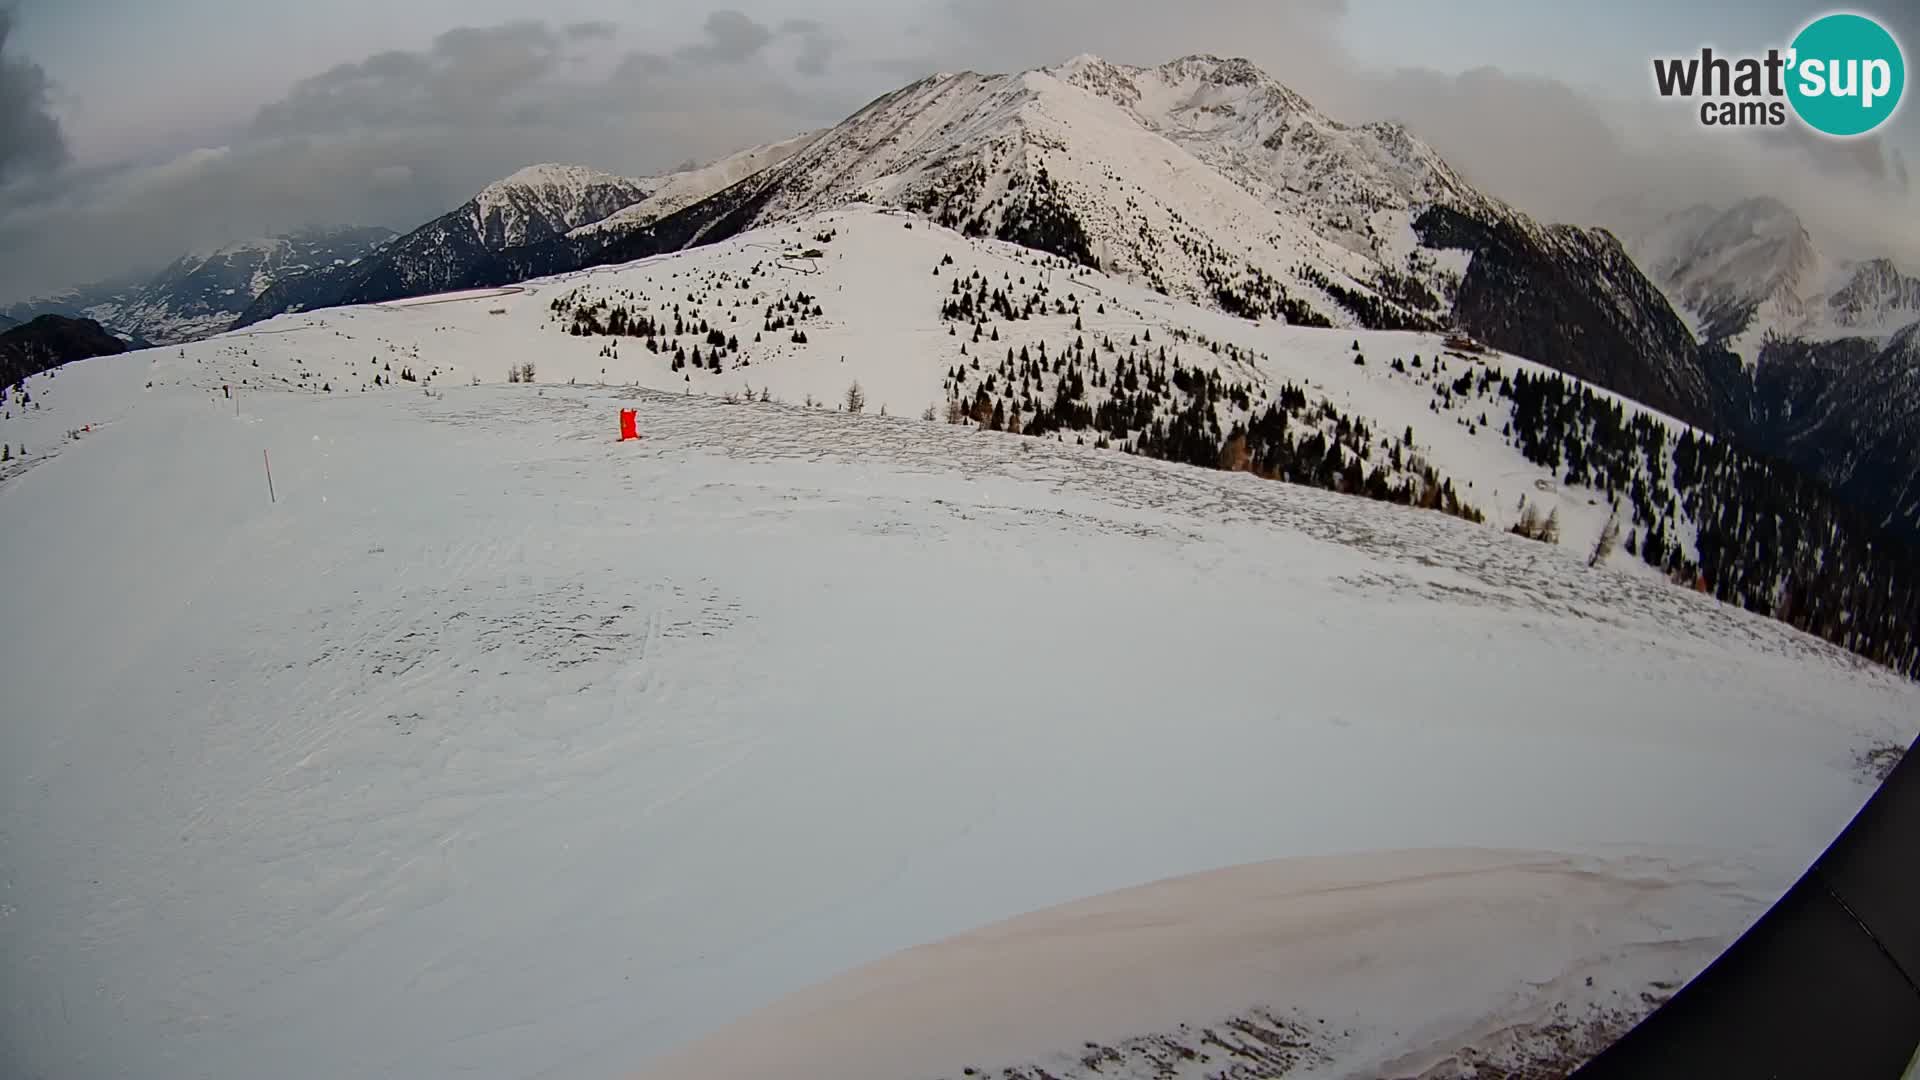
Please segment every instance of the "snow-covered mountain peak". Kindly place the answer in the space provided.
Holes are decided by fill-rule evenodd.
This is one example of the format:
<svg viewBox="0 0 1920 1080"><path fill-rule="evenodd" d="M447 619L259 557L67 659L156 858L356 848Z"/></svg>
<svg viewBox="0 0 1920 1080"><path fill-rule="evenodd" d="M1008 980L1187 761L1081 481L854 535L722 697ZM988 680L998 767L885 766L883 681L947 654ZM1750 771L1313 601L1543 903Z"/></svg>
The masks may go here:
<svg viewBox="0 0 1920 1080"><path fill-rule="evenodd" d="M1047 71L1049 75L1139 112L1145 118L1169 120L1177 117L1203 129L1219 126L1216 118L1280 112L1316 112L1311 104L1247 60L1195 54L1152 67L1138 67L1111 63L1087 54Z"/></svg>
<svg viewBox="0 0 1920 1080"><path fill-rule="evenodd" d="M1307 107L1305 101L1292 94L1250 61L1243 58L1223 58L1207 54L1188 55L1153 67L1141 67L1111 62L1093 54L1085 53L1044 71L1065 82L1100 94L1112 86L1125 90L1135 79L1144 75L1164 84L1208 85L1217 89L1256 87L1285 91L1300 106Z"/></svg>
<svg viewBox="0 0 1920 1080"><path fill-rule="evenodd" d="M537 192L549 197L579 196L598 185L633 183L638 182L584 166L558 163L542 163L525 167L485 187L474 199L484 208L493 206L524 192Z"/></svg>
<svg viewBox="0 0 1920 1080"><path fill-rule="evenodd" d="M1196 78L1222 86L1246 85L1258 83L1276 85L1268 75L1249 60L1240 57L1226 58L1204 53L1185 56L1159 66L1155 70L1165 75Z"/></svg>
<svg viewBox="0 0 1920 1080"><path fill-rule="evenodd" d="M1111 63L1093 54L1081 54L1054 68L1044 69L1039 73L1064 83L1120 101L1129 103L1138 99L1138 91L1133 84L1132 75L1138 70Z"/></svg>
<svg viewBox="0 0 1920 1080"><path fill-rule="evenodd" d="M1064 78L1069 77L1074 73L1084 71L1095 72L1106 69L1115 69L1116 65L1110 63L1098 55L1088 52L1076 55L1052 70L1057 75Z"/></svg>
<svg viewBox="0 0 1920 1080"><path fill-rule="evenodd" d="M1801 325L1814 311L1813 301L1830 271L1797 213L1777 199L1762 196L1745 199L1726 208L1695 204L1628 231L1628 248L1682 310L1689 312L1702 339L1726 345L1750 359L1767 335Z"/></svg>
<svg viewBox="0 0 1920 1080"><path fill-rule="evenodd" d="M582 166L546 163L526 167L486 187L468 204L465 215L483 247L496 250L547 239L603 219L654 194L660 181L623 177Z"/></svg>
<svg viewBox="0 0 1920 1080"><path fill-rule="evenodd" d="M1661 215L1622 203L1613 214L1633 255L1678 307L1689 315L1700 338L1732 350L1750 364L1757 363L1767 341L1785 339L1824 340L1844 336L1862 336L1880 341L1920 316L1920 278L1903 273L1891 259L1877 258L1856 262L1833 259L1822 251L1796 212L1778 199L1761 195L1724 207L1700 203Z"/></svg>
<svg viewBox="0 0 1920 1080"><path fill-rule="evenodd" d="M1120 105L1143 125L1184 148L1260 198L1299 213L1341 242L1370 214L1381 209L1406 210L1437 203L1498 217L1508 216L1469 185L1429 147L1396 122L1384 121L1350 127L1330 118L1297 93L1245 59L1193 54L1152 68L1128 67L1082 57L1057 70L1066 82Z"/></svg>

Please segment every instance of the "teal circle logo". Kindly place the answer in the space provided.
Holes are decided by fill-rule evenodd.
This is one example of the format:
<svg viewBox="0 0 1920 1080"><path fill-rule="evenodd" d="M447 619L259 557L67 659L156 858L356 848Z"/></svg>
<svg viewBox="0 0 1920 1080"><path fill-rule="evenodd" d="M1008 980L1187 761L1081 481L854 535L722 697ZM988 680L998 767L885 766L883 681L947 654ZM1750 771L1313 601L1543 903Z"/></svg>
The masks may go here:
<svg viewBox="0 0 1920 1080"><path fill-rule="evenodd" d="M1818 18L1802 29L1792 42L1787 94L1795 111L1806 124L1824 134L1840 137L1858 136L1873 131L1890 119L1899 105L1904 88L1904 57L1896 38L1875 20L1859 14L1837 13Z"/></svg>

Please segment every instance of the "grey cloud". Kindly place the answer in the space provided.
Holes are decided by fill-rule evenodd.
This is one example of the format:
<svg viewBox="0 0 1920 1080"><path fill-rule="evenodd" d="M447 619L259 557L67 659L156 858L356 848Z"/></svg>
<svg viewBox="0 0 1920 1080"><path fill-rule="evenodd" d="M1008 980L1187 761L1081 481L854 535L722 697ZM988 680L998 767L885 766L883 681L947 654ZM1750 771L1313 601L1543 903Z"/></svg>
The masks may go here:
<svg viewBox="0 0 1920 1080"><path fill-rule="evenodd" d="M1481 70L1450 77L1427 71L1358 79L1342 89L1362 115L1399 118L1483 189L1546 219L1630 229L1648 213L1699 203L1724 206L1743 198L1769 194L1792 206L1826 250L1841 257L1892 254L1920 268L1920 228L1914 225L1916 208L1898 153L1877 136L1838 142L1792 127L1744 132L1703 130L1691 110L1667 108L1668 102L1603 101L1545 77ZM1616 209L1632 203L1644 208L1640 215L1620 216Z"/></svg>
<svg viewBox="0 0 1920 1080"><path fill-rule="evenodd" d="M830 39L812 37L804 40L802 47L795 60L795 68L799 73L810 76L820 76L826 74L835 51L835 45Z"/></svg>
<svg viewBox="0 0 1920 1080"><path fill-rule="evenodd" d="M13 25L14 13L12 7L0 7L0 183L28 173L43 173L65 164L69 154L60 124L50 109L50 84L40 66L25 57L8 55L7 48Z"/></svg>
<svg viewBox="0 0 1920 1080"><path fill-rule="evenodd" d="M795 70L801 74L812 77L818 77L826 74L840 46L838 40L819 30L798 31L800 46L794 61Z"/></svg>
<svg viewBox="0 0 1920 1080"><path fill-rule="evenodd" d="M562 59L558 36L546 24L525 21L485 28L460 28L443 33L434 43L433 54L442 61L428 87L431 98L438 107L454 110L484 109L552 74Z"/></svg>
<svg viewBox="0 0 1920 1080"><path fill-rule="evenodd" d="M740 63L713 70L645 52L603 56L607 64L574 65L570 52L604 47L554 26L524 23L449 31L423 50L381 52L303 80L279 101L266 105L231 146L194 151L158 164L22 177L0 214L0 298L19 298L172 260L179 252L311 224L353 223L410 229L460 204L486 184L531 163L566 160L632 176L660 172L686 160L706 161L758 142L784 138L838 119L858 104L831 87L803 92L766 64Z"/></svg>
<svg viewBox="0 0 1920 1080"><path fill-rule="evenodd" d="M523 21L491 27L454 29L440 35L426 52L383 52L358 63L341 65L299 83L280 101L264 107L255 115L250 134L263 138L342 133L377 128L452 122L485 115L554 73L562 63L561 37L543 23Z"/></svg>
<svg viewBox="0 0 1920 1080"><path fill-rule="evenodd" d="M1151 65L1186 54L1230 52L1254 60L1285 82L1298 82L1301 69L1315 69L1337 62L1337 21L1347 8L1344 0L1127 0L945 0L940 10L945 25L925 27L922 36L935 42L942 66L962 65L985 71L1006 71L1056 63L1085 51L1119 62Z"/></svg>
<svg viewBox="0 0 1920 1080"><path fill-rule="evenodd" d="M661 54L644 51L635 51L627 54L613 72L612 81L617 84L643 81L670 71L675 66L671 59Z"/></svg>
<svg viewBox="0 0 1920 1080"><path fill-rule="evenodd" d="M567 26L564 31L566 38L577 41L583 40L608 39L618 36L618 26L612 22L601 20L589 20L574 23Z"/></svg>
<svg viewBox="0 0 1920 1080"><path fill-rule="evenodd" d="M1902 193L1908 191L1904 166L1896 148L1887 145L1880 133L1844 140L1826 139L1796 125L1772 130L1759 138L1781 149L1799 154L1814 167L1827 174L1852 178Z"/></svg>
<svg viewBox="0 0 1920 1080"><path fill-rule="evenodd" d="M792 52L793 69L800 74L815 78L826 74L841 44L819 20L801 17L788 18L771 28L736 10L725 9L711 13L704 24L701 40L678 49L673 56L680 62L691 65L717 64L738 65L760 57L771 47L784 41L798 43Z"/></svg>
<svg viewBox="0 0 1920 1080"><path fill-rule="evenodd" d="M818 77L826 74L842 44L821 21L812 18L797 17L784 20L777 29L781 36L797 40L799 45L794 57L794 68L798 73L810 77Z"/></svg>
<svg viewBox="0 0 1920 1080"><path fill-rule="evenodd" d="M1580 220L1608 190L1608 177L1592 171L1595 160L1622 160L1626 151L1598 106L1567 86L1550 78L1480 68L1453 76L1422 69L1402 69L1343 87L1337 96L1349 118L1397 120L1430 144L1477 186L1516 203L1535 214L1556 220Z"/></svg>
<svg viewBox="0 0 1920 1080"><path fill-rule="evenodd" d="M704 24L702 41L679 50L678 55L689 61L703 63L739 64L755 56L776 38L774 32L764 25L736 10L727 9L711 13Z"/></svg>

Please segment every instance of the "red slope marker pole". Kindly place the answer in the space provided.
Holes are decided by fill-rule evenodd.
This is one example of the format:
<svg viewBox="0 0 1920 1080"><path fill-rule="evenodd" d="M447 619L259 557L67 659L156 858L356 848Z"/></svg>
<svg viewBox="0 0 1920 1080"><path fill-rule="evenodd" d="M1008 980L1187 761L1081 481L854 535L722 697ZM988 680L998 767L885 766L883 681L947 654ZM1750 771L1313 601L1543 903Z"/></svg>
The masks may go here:
<svg viewBox="0 0 1920 1080"><path fill-rule="evenodd" d="M267 483L268 483L270 496L270 502L277 503L277 497L275 496L271 473L270 460L267 450L263 449L263 462L265 466Z"/></svg>

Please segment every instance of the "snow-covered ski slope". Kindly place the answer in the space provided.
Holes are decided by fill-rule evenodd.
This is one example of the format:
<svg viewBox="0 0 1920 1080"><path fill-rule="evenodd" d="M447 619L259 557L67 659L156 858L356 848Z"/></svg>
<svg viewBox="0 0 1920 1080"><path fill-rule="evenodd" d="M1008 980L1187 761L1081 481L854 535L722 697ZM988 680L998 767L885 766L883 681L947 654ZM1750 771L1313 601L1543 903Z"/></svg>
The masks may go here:
<svg viewBox="0 0 1920 1080"><path fill-rule="evenodd" d="M1344 1026L1335 1061L1421 1060L1537 1005L1544 984L1594 1006L1683 978L1793 879L1867 796L1859 755L1914 735L1915 688L1817 641L1626 569L1588 569L1578 539L1557 549L1449 517L1306 488L916 418L960 357L936 310L955 273L1047 275L1019 253L882 213L852 212L647 264L440 302L298 315L196 345L87 361L30 382L37 409L0 421L0 439L30 450L0 486L3 723L0 727L0 1059L24 1077L619 1076L836 973L1008 917L1153 880L1266 860L1416 849L1327 874L1386 882L1377 965L1340 969L1327 1001L1136 996L1107 1014L1125 1030L1024 1029L1008 1053L1041 1055L1256 1005ZM1174 340L1176 326L1260 351L1248 376L1305 381L1393 432L1407 418L1426 454L1492 511L1538 479L1514 452L1426 409L1433 390L1383 363L1438 344L1418 336L1352 335L1253 326L1055 269L1053 293L1101 291L1107 316L1082 299L1084 332ZM748 366L692 377L630 339L567 336L550 305L579 288L713 294L756 264L737 331ZM1422 907L1418 880L1440 863L1485 886L1490 906ZM1523 911L1542 883L1564 873L1566 911L1512 931L1471 911ZM756 346L766 302L804 289L824 312ZM1000 349L1062 337L1073 316L1002 322ZM857 379L869 390L864 416L804 405ZM1405 926L1479 935L1476 951L1427 946ZM1516 872L1459 848L1551 852ZM639 408L644 441L613 442L620 407ZM714 395L752 384L782 401L731 404ZM1432 974L1493 955L1466 987ZM508 365L529 360L540 384L502 385Z"/></svg>

